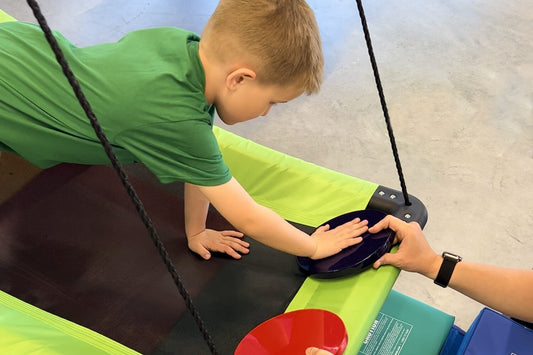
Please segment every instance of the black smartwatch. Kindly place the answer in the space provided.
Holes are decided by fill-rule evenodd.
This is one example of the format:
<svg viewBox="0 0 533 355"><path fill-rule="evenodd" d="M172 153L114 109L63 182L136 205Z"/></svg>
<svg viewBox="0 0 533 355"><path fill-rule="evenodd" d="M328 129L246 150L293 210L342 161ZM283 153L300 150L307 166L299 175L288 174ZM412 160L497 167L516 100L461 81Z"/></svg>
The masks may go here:
<svg viewBox="0 0 533 355"><path fill-rule="evenodd" d="M458 262L462 261L462 257L448 252L442 252L443 261L437 276L434 281L434 283L442 287L447 287L455 267Z"/></svg>

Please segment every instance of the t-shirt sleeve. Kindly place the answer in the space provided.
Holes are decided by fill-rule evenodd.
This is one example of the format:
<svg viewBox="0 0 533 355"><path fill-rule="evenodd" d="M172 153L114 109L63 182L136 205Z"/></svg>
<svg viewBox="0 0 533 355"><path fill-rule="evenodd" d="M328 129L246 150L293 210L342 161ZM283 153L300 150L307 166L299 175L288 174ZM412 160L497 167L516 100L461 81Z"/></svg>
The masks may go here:
<svg viewBox="0 0 533 355"><path fill-rule="evenodd" d="M158 177L161 182L166 183L181 181L204 186L214 186L222 184L230 180L231 175L227 166L224 162L211 126L201 120L184 120L186 121L160 123L142 126L127 130L115 137L115 143L121 146L132 154Z"/></svg>

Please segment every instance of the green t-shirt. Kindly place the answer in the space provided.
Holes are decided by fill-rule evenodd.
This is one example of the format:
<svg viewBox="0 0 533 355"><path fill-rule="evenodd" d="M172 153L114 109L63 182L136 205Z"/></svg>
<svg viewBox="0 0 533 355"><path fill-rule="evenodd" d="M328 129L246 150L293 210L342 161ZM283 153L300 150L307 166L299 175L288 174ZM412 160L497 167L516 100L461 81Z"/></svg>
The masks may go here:
<svg viewBox="0 0 533 355"><path fill-rule="evenodd" d="M205 75L198 53L199 37L193 33L175 28L156 28L132 32L117 42L79 48L71 44L59 32L55 35L97 118L120 161L124 163L139 161L145 165L163 182L184 181L200 185L217 185L227 182L232 177L223 160L212 130L214 106L208 104L204 95ZM13 151L43 169L62 162L85 164L109 164L108 159L90 123L62 72L41 31L37 26L19 22L0 23L0 149Z"/></svg>

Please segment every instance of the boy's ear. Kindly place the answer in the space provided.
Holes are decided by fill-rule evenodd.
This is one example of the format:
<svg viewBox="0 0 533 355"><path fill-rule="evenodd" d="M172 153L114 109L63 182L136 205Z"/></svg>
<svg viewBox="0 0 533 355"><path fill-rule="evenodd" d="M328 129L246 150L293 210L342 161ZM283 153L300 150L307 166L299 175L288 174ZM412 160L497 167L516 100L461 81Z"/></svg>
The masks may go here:
<svg viewBox="0 0 533 355"><path fill-rule="evenodd" d="M242 84L247 80L255 80L257 74L253 70L246 68L241 67L229 73L226 78L226 87L230 90L236 90Z"/></svg>

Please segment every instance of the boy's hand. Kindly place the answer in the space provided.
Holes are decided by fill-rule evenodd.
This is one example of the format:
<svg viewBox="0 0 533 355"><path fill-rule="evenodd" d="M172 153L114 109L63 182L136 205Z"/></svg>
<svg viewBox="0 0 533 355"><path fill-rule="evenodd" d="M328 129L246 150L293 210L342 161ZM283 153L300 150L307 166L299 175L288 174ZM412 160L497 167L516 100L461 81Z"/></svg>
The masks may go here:
<svg viewBox="0 0 533 355"><path fill-rule="evenodd" d="M315 241L317 246L315 252L311 257L313 259L321 259L333 255L350 246L360 243L362 240L361 234L365 233L368 229L368 221L364 220L362 221L358 218L339 226L332 230L329 230L329 225L325 225L318 228L311 236Z"/></svg>
<svg viewBox="0 0 533 355"><path fill-rule="evenodd" d="M206 260L210 259L211 255L210 251L225 253L236 259L240 259L242 254L249 254L249 243L248 243L238 238L244 237L243 233L229 230L223 231L218 231L207 229L200 233L187 238L188 240L188 246L190 250L198 254Z"/></svg>

